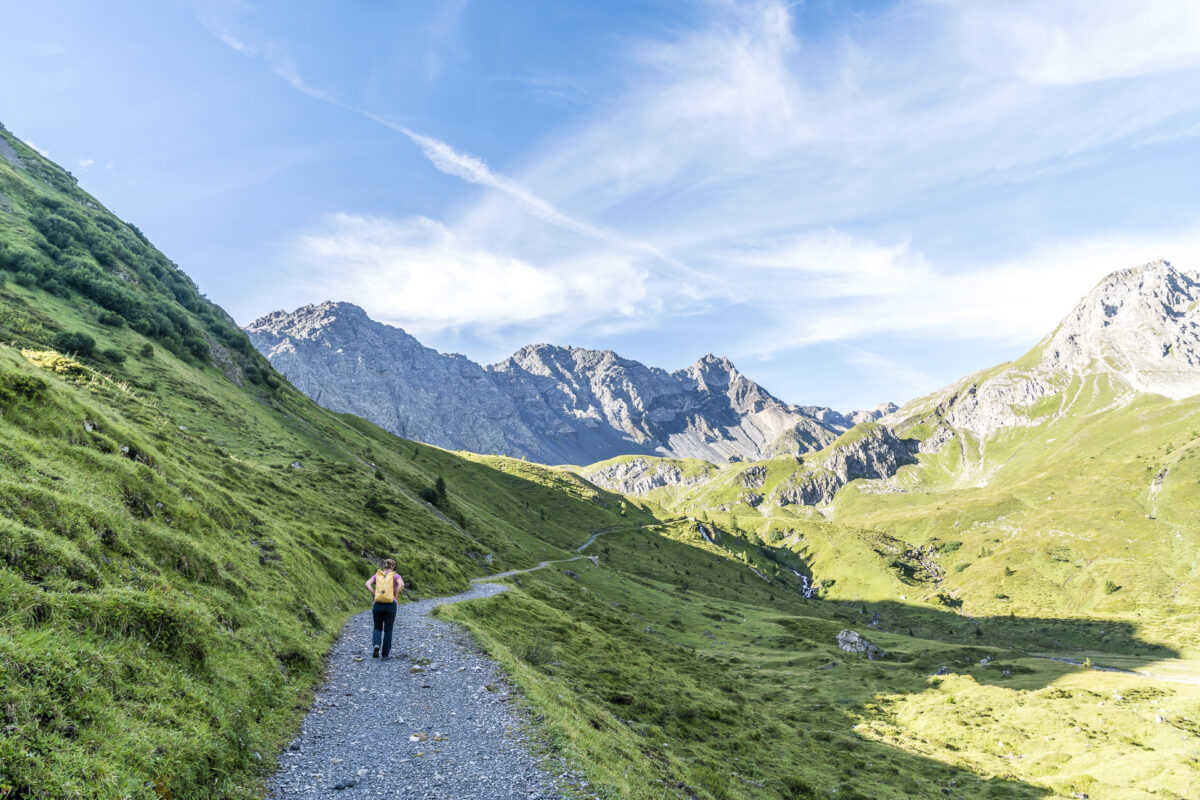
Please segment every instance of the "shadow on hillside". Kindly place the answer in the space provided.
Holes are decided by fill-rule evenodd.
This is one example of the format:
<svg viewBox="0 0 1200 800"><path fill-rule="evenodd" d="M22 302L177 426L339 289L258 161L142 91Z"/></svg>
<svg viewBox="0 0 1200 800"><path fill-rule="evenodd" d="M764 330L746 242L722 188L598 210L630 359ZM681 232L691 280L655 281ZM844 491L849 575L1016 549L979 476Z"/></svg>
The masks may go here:
<svg viewBox="0 0 1200 800"><path fill-rule="evenodd" d="M496 616L484 625L519 654L530 650L525 638L534 636L545 657L526 661L531 667L566 683L585 701L573 707L585 729L629 731L633 737L617 732L614 741L630 743L659 768L667 787L638 797L763 798L939 798L946 797L1027 800L1051 796L1053 792L1010 777L987 776L864 734L859 730L881 695L916 694L929 689L925 675L839 655L836 669L821 669L837 651L832 643L840 622L789 617L802 624L804 645L772 640L740 643L731 635L728 647L692 647L695 632L671 625L674 612L682 607L687 615L711 607L744 610L714 581L715 595L691 590L682 596L629 573L611 578L623 558L615 552L606 567L580 566L572 577L553 571L539 573L510 598L505 609L478 609L474 617ZM657 560L662 568L678 559L678 548L631 541L644 563ZM796 657L785 663L750 652L760 647ZM712 626L733 633L740 627L740 619L713 620ZM751 621L757 633L769 632L777 620ZM585 628L594 634L577 636Z"/></svg>
<svg viewBox="0 0 1200 800"><path fill-rule="evenodd" d="M872 781L889 780L892 787L907 783L905 797L955 796L1009 798L1045 797L1055 793L1018 780L984 779L969 770L955 768L859 733L858 727L877 713L868 709L890 698L921 695L933 688L937 674L969 675L977 683L1023 692L1040 690L1087 666L1022 660L1031 653L1084 660L1083 650L1162 660L1179 655L1174 649L1138 638L1138 625L1123 621L1009 615L971 618L954 611L896 602L803 599L794 584L778 579L764 580L731 553L725 560L710 551L711 543L672 539L647 532L612 538L600 549L601 564L632 577L640 584L679 599L662 605L662 619L639 618L638 630L656 639L683 643L700 631L673 625L672 610L689 606L711 621L701 623L716 632L714 646L700 646L689 659L673 653L679 670L704 675L705 683L729 697L744 697L765 729L778 722L782 728L753 745L758 762L785 765L790 756L773 741L786 735L810 736L844 778L838 797L874 797ZM639 716L644 724L687 731L682 719L693 712L652 682L645 687L647 712ZM883 661L875 662L837 650L836 635L845 628L857 631L891 651ZM739 635L736 603L751 604L779 615L758 621L758 630ZM736 754L736 734L715 734ZM624 689L615 696L635 698L636 691ZM774 668L774 677L757 671L765 665ZM792 678L779 678L781 662ZM694 732L700 742L714 734ZM726 563L705 566L704 561L720 559ZM900 769L890 780L886 770ZM756 687L748 693L747 679ZM920 782L932 778L937 785Z"/></svg>
<svg viewBox="0 0 1200 800"><path fill-rule="evenodd" d="M891 646L887 661L906 664L931 676L939 671L971 675L977 682L1011 688L1018 677L1021 689L1042 688L1068 672L1090 669L1082 664L1090 653L1094 668L1105 669L1105 658L1097 653L1157 660L1179 657L1177 650L1138 638L1136 626L1124 621L1043 617L997 616L972 618L950 612L899 603L809 600L801 602L805 614L837 621L869 638L889 639L891 634L909 638ZM1060 661L1058 666L1033 671L1012 662L1030 656L1047 656ZM953 649L936 646L922 647L922 641L958 647Z"/></svg>
<svg viewBox="0 0 1200 800"><path fill-rule="evenodd" d="M833 615L866 633L868 629L918 638L969 646L1001 648L1068 658L1082 651L1099 652L1150 659L1179 657L1178 651L1164 645L1138 639L1136 625L1126 621L1092 618L1029 617L1014 614L980 617L972 617L955 610L962 602L947 598L945 607L940 608L894 601L863 601L850 598L830 600L800 598L797 585L775 578L775 584L790 592L789 599L803 603L805 608L824 608L823 616ZM761 554L767 564L774 563L794 575L812 580L812 574L803 558L787 549L756 542L735 533L722 531L722 546L733 555L740 551ZM924 587L914 586L914 591L922 591Z"/></svg>
<svg viewBox="0 0 1200 800"><path fill-rule="evenodd" d="M821 604L832 610L832 614L856 625L884 632L959 644L1003 648L1035 653L1047 653L1069 657L1072 652L1090 651L1157 659L1179 657L1178 650L1138 638L1136 625L1126 621L1086 618L1033 617L1016 615L972 617L954 612L892 601L866 602L852 600L806 601L806 607Z"/></svg>

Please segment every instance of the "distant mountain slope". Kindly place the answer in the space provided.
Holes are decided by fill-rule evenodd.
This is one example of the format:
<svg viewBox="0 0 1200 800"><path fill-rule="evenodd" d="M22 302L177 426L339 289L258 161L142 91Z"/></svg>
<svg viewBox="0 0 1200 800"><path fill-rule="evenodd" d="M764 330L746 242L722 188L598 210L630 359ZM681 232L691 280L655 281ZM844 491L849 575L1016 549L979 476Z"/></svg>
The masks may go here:
<svg viewBox="0 0 1200 800"><path fill-rule="evenodd" d="M672 373L623 358L613 352L543 345L529 345L499 364L483 367L460 355L444 355L424 346L403 330L370 320L362 309L347 303L325 303L288 313L279 311L255 321L246 329L255 346L302 391L330 409L358 414L400 435L449 448L522 457L548 464L585 464L625 454L697 458L718 463L819 450L861 419L873 419L894 408L890 405L848 416L825 408L787 405L739 372L728 359L708 355L686 369Z"/></svg>
<svg viewBox="0 0 1200 800"><path fill-rule="evenodd" d="M1110 274L1084 298L1057 328L1021 359L974 374L903 407L881 406L873 417L859 418L855 434L825 443L796 460L776 458L769 472L778 479L745 486L740 465L709 471L687 482L692 500L707 505L726 505L742 496L755 508L765 500L776 505L829 503L840 488L853 479L890 479L907 464L938 462L937 472L961 485L982 481L1006 465L989 444L1006 431L1035 428L1075 416L1102 417L1149 395L1181 400L1200 394L1200 277L1179 271L1163 260ZM620 459L585 467L580 473L599 485L629 494L680 497L679 489L657 490L680 484L672 467L643 459Z"/></svg>
<svg viewBox="0 0 1200 800"><path fill-rule="evenodd" d="M987 440L1006 428L1040 426L1070 413L1078 406L1123 407L1144 393L1179 400L1200 394L1200 279L1161 260L1110 274L1088 293L1052 333L1019 360L971 375L931 395L912 401L884 420L904 430L921 424L931 430L920 433L929 451L939 449L954 435L964 433Z"/></svg>
<svg viewBox="0 0 1200 800"><path fill-rule="evenodd" d="M1031 616L1065 614L1145 615L1139 624L1163 641L1200 648L1195 631L1174 628L1173 616L1200 612L1200 459L1200 279L1161 260L1110 274L1080 301L1056 329L1020 359L975 374L848 432L817 453L705 468L692 463L628 456L580 468L581 475L600 486L647 499L669 510L790 542L806 556L816 582L836 597L848 584L856 597L863 597L865 576L877 569L861 552L829 547L834 532L845 542L882 533L894 539L896 577L910 586L905 595L977 615L1016 613Z"/></svg>

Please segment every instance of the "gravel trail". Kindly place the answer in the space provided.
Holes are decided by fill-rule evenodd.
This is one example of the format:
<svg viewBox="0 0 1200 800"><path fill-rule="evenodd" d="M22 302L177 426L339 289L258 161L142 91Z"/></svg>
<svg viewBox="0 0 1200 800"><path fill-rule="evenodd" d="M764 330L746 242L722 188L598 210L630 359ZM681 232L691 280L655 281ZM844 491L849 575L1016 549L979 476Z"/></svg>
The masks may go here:
<svg viewBox="0 0 1200 800"><path fill-rule="evenodd" d="M427 616L435 606L492 596L508 589L504 585L484 582L502 576L488 576L458 595L401 604L394 625L391 659L378 661L370 656L371 612L356 614L343 629L327 660L327 682L319 689L296 740L280 755L280 768L269 785L271 798L337 796L348 798L421 798L425 800L499 800L503 798L561 798L560 785L579 785L579 776L557 770L555 776L545 771L528 751L531 742L509 701L513 693L497 665L476 648L464 630ZM529 572L557 562L544 562L533 568L501 575Z"/></svg>

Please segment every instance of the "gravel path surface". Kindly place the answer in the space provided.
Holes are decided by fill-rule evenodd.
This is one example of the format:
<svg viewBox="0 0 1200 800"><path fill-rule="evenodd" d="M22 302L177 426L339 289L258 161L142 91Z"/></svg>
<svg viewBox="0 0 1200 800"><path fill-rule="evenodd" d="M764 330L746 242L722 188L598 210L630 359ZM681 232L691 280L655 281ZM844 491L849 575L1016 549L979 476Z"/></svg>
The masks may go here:
<svg viewBox="0 0 1200 800"><path fill-rule="evenodd" d="M280 768L270 785L270 798L336 795L348 798L421 798L425 800L528 798L561 798L560 787L569 783L587 791L579 776L558 769L551 776L529 752L530 739L509 701L513 693L496 664L477 649L463 630L427 616L434 606L495 595L508 589L504 585L475 582L466 593L400 605L396 619L390 660L377 660L370 657L371 612L359 613L348 622L328 656L328 682L318 691L298 737L280 757Z"/></svg>

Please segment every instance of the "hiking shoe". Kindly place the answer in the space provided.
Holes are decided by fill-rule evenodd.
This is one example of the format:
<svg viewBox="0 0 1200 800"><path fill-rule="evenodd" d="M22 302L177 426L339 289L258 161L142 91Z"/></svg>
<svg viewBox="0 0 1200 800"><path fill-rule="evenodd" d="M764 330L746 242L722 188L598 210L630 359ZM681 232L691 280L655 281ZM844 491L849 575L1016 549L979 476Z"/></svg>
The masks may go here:
<svg viewBox="0 0 1200 800"><path fill-rule="evenodd" d="M379 658L380 656L380 648L377 646L373 648L372 658Z"/></svg>

